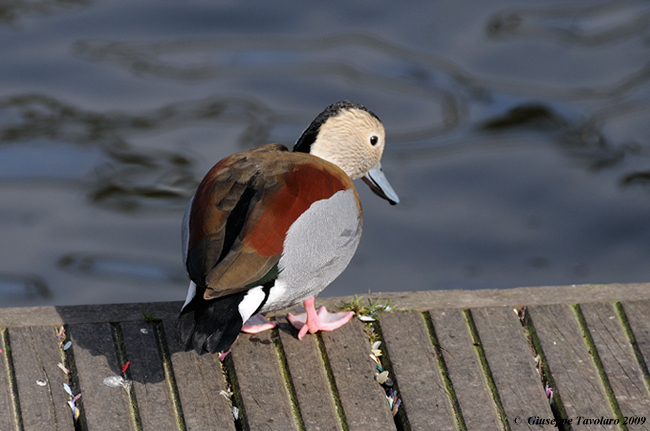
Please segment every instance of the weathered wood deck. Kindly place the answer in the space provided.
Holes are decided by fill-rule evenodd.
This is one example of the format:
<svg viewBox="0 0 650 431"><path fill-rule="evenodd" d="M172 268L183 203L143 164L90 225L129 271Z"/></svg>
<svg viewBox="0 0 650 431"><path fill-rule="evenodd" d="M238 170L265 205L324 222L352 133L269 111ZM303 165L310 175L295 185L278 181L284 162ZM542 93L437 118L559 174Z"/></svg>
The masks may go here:
<svg viewBox="0 0 650 431"><path fill-rule="evenodd" d="M173 337L173 328L180 302L68 307L0 308L0 430L67 430L239 430L499 430L554 429L554 424L539 425L561 417L573 421L559 429L588 430L650 430L650 284L546 287L491 291L424 292L378 295L392 300L393 311L381 313L376 323L355 320L338 331L297 339L281 316L279 329L257 336L241 335L223 364L214 356L181 351ZM388 371L392 386L377 383L378 365L372 360L370 335L381 341L381 368ZM103 382L110 375L126 384L111 388ZM401 403L393 418L387 395ZM331 306L342 300L328 297L321 302ZM146 322L142 310L157 318ZM73 419L73 406L78 410L78 419Z"/></svg>

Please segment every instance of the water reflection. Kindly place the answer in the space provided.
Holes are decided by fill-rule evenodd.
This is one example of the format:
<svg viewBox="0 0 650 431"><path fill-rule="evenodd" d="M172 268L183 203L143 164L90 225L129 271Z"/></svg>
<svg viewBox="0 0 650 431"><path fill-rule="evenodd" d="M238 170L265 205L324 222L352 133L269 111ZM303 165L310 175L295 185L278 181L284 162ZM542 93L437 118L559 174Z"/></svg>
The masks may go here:
<svg viewBox="0 0 650 431"><path fill-rule="evenodd" d="M44 279L38 275L34 274L22 274L0 273L0 302L5 301L32 301L38 299L47 299L51 297L50 291Z"/></svg>
<svg viewBox="0 0 650 431"><path fill-rule="evenodd" d="M65 140L84 145L97 145L115 148L114 156L127 163L146 164L152 160L146 154L128 155L129 146L124 139L125 134L149 133L162 129L171 129L202 121L221 121L246 123L246 130L240 140L248 145L265 142L266 131L270 127L271 113L265 106L249 98L221 97L212 97L195 101L183 101L167 105L154 110L131 114L125 112L94 112L86 111L43 94L29 94L0 98L0 141L5 142L19 141L39 137Z"/></svg>
<svg viewBox="0 0 650 431"><path fill-rule="evenodd" d="M555 58L549 56L547 64L553 68L571 67L577 77L583 74L606 79L606 82L577 81L574 87L560 90L550 87L543 89L536 89L534 84L528 82L528 89L513 82L511 88L522 94L533 92L546 97L579 99L590 98L617 97L647 82L650 77L650 62L646 61L647 55L641 55L636 70L628 71L624 68L614 67L611 63L617 57L616 46L627 45L625 49L647 51L646 39L650 31L650 7L647 2L633 1L620 2L614 1L608 3L576 5L552 5L510 9L494 14L487 24L486 29L488 36L504 42L510 40L525 41L532 46L542 47L550 42L554 42L566 49L562 51L555 50ZM561 65L560 61L573 62L582 58L588 61L581 66L577 63ZM602 71L589 66L595 60L601 62ZM566 56L566 52L576 52L574 56ZM607 70L612 72L604 74L598 73ZM549 73L555 73L549 68Z"/></svg>
<svg viewBox="0 0 650 431"><path fill-rule="evenodd" d="M426 138L454 129L466 115L466 108L459 91L472 91L471 79L460 68L439 57L428 55L363 34L347 34L312 40L275 38L255 39L186 40L181 42L153 43L87 41L77 43L74 48L76 55L88 60L105 62L125 68L135 75L184 81L228 79L277 78L284 80L306 77L313 79L339 77L356 85L415 99L423 99L436 107L435 114L427 119L423 128L395 133L393 139L400 141Z"/></svg>
<svg viewBox="0 0 650 431"><path fill-rule="evenodd" d="M535 132L547 133L550 137L567 156L594 171L610 167L622 163L626 155L638 155L641 149L639 143L625 143L617 145L611 143L597 126L601 126L593 120L581 123L573 123L547 106L536 104L516 106L497 118L488 119L481 127L486 131L502 133L518 129L523 129Z"/></svg>
<svg viewBox="0 0 650 431"><path fill-rule="evenodd" d="M173 267L159 263L144 261L136 257L101 255L78 253L74 253L65 255L59 259L58 265L66 271L92 277L101 278L118 278L135 279L141 281L146 281L152 283L168 282L177 283L184 283L186 279L185 273L179 267Z"/></svg>
<svg viewBox="0 0 650 431"><path fill-rule="evenodd" d="M539 104L529 104L517 106L509 110L499 117L487 120L483 123L482 128L486 130L495 131L502 131L514 128L518 128L522 127L544 131L554 131L565 128L568 124L567 121L549 107Z"/></svg>
<svg viewBox="0 0 650 431"><path fill-rule="evenodd" d="M621 185L624 187L639 186L643 187L646 191L650 192L650 169L649 171L637 172L633 172L626 175L621 179Z"/></svg>
<svg viewBox="0 0 650 431"><path fill-rule="evenodd" d="M517 8L497 13L487 23L488 34L492 37L523 37L551 40L555 39L563 43L587 46L609 44L627 40L637 35L647 33L650 26L650 8L647 2L637 1L615 1L597 4L569 5L549 5L532 8Z"/></svg>
<svg viewBox="0 0 650 431"><path fill-rule="evenodd" d="M315 4L308 7L287 3L159 2L101 2L44 0L14 2L0 7L0 35L5 50L0 75L0 186L1 272L32 275L0 277L0 304L138 301L156 299L183 299L186 286L179 254L179 225L183 207L207 169L226 154L272 141L291 145L315 114L334 99L354 98L375 110L387 126L388 140L384 166L405 202L391 212L360 190L368 223L360 249L347 272L326 294L362 293L371 290L466 288L647 280L649 171L650 64L648 60L650 7L644 2L560 4L477 2L472 4L424 2L408 8L382 3L370 14L361 14L354 4Z"/></svg>
<svg viewBox="0 0 650 431"><path fill-rule="evenodd" d="M2 2L0 5L0 24L5 23L14 23L23 16L33 14L41 14L46 15L68 9L72 7L87 6L91 2L87 0L12 0L9 2Z"/></svg>
<svg viewBox="0 0 650 431"><path fill-rule="evenodd" d="M75 168L83 167L86 174L90 160L80 161L74 149L66 149L54 143L60 142L98 149L103 154L102 161L94 160L93 180L87 175L76 178L85 182L91 180L88 195L91 202L122 211L129 211L152 207L184 205L195 189L202 173L194 170L194 161L184 152L151 148L141 149L130 143L142 134L153 135L180 128L208 122L242 123L244 128L239 137L241 147L246 148L267 142L269 130L272 124L272 114L268 108L250 99L227 97L212 97L201 100L174 103L151 111L132 114L125 112L89 112L44 95L24 95L0 99L0 153L5 155L5 161L19 168L14 177L24 177L27 171L32 178L42 178L48 171L36 161L24 161L17 166L8 153L19 146L23 158L26 148L35 144L55 146L58 153L67 157L75 165L56 171L65 175ZM37 156L42 161L51 162L42 151ZM0 176L12 175L6 169ZM50 176L57 177L59 173L51 172Z"/></svg>
<svg viewBox="0 0 650 431"><path fill-rule="evenodd" d="M187 152L138 147L131 144L141 134L155 135L204 122L242 123L243 129L238 139L242 149L268 142L271 129L279 123L296 119L275 113L261 103L248 99L210 97L202 100L180 102L149 111L131 114L124 112L88 112L43 95L25 95L0 99L0 144L0 151L7 166L0 175L6 178L72 176L87 184L89 202L120 211L184 206L196 187L202 175ZM650 112L648 105L637 103L599 112L586 121L572 121L550 107L540 103L524 103L482 122L478 128L493 133L507 133L516 129L547 134L567 156L595 171L621 163L626 155L638 155L641 151L638 143L628 142L617 145L610 142L600 129L605 121L630 112ZM424 144L435 151L419 151L406 138L430 136L424 130L403 132L387 151L403 158L440 157L442 147L427 139ZM70 166L59 164L49 171L35 160L28 159L18 164L10 151L17 151L21 158L29 157L29 145L36 145L35 158L51 165L56 154L64 155ZM62 146L56 142L95 148L101 152L101 157L94 153L80 153L73 148ZM641 181L638 174L628 174L620 183L625 186ZM472 149L454 142L457 151L467 151ZM52 146L52 157L44 157L47 152L43 145ZM92 176L87 172L90 165L94 165Z"/></svg>

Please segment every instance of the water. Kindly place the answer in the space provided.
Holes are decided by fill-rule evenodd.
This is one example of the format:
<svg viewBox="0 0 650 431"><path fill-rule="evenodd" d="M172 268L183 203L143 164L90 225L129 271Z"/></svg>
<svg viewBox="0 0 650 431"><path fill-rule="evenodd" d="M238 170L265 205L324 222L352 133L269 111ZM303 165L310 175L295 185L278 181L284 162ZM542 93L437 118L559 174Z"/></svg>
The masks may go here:
<svg viewBox="0 0 650 431"><path fill-rule="evenodd" d="M204 173L224 155L268 142L291 144L326 105L345 98L363 103L382 119L389 133L383 168L403 202L394 208L376 197L361 183L357 184L364 207L364 233L358 253L345 273L323 293L331 295L385 291L494 288L585 283L640 282L650 280L650 170L647 163L650 152L650 5L646 2L539 2L527 1L413 2L406 5L387 2L294 2L130 1L18 0L0 8L0 306L182 300L187 286L180 256L180 222L184 206Z"/></svg>

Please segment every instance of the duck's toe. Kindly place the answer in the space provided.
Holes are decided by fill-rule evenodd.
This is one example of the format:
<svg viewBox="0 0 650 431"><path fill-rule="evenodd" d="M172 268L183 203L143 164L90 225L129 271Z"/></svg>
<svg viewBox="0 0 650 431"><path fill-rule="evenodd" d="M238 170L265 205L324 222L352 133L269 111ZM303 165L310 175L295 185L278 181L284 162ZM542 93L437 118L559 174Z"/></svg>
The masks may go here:
<svg viewBox="0 0 650 431"><path fill-rule="evenodd" d="M318 311L319 323L320 330L331 331L339 328L349 322L354 315L354 312L349 311L347 312L339 312L331 313L326 310L325 306L321 306Z"/></svg>
<svg viewBox="0 0 650 431"><path fill-rule="evenodd" d="M276 323L270 321L260 314L256 314L248 319L244 324L241 329L241 331L250 334L255 334L274 328L276 325Z"/></svg>
<svg viewBox="0 0 650 431"><path fill-rule="evenodd" d="M319 331L332 331L341 327L347 323L354 316L354 312L342 312L332 313L328 312L324 306L321 306L317 313L313 315L309 313L301 313L296 315L288 314L287 318L294 327L299 330L298 337L301 340L307 332L313 334Z"/></svg>

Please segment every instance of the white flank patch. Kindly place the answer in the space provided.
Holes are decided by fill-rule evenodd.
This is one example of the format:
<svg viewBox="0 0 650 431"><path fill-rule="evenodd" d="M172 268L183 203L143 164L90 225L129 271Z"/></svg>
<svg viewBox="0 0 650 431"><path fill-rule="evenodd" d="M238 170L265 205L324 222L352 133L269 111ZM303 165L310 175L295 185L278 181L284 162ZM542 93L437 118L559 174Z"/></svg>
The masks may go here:
<svg viewBox="0 0 650 431"><path fill-rule="evenodd" d="M181 311L189 304L194 297L196 293L196 285L194 282L190 281L186 298L185 302L182 308L181 307Z"/></svg>
<svg viewBox="0 0 650 431"><path fill-rule="evenodd" d="M275 281L269 292L269 296L267 300L267 304L273 304L277 303L282 302L282 298L284 297L286 290L286 283L283 279L279 278L275 280Z"/></svg>
<svg viewBox="0 0 650 431"><path fill-rule="evenodd" d="M249 290L240 303L238 307L239 312L242 318L242 321L245 322L249 319L258 308L265 298L265 294L261 285L253 288Z"/></svg>

